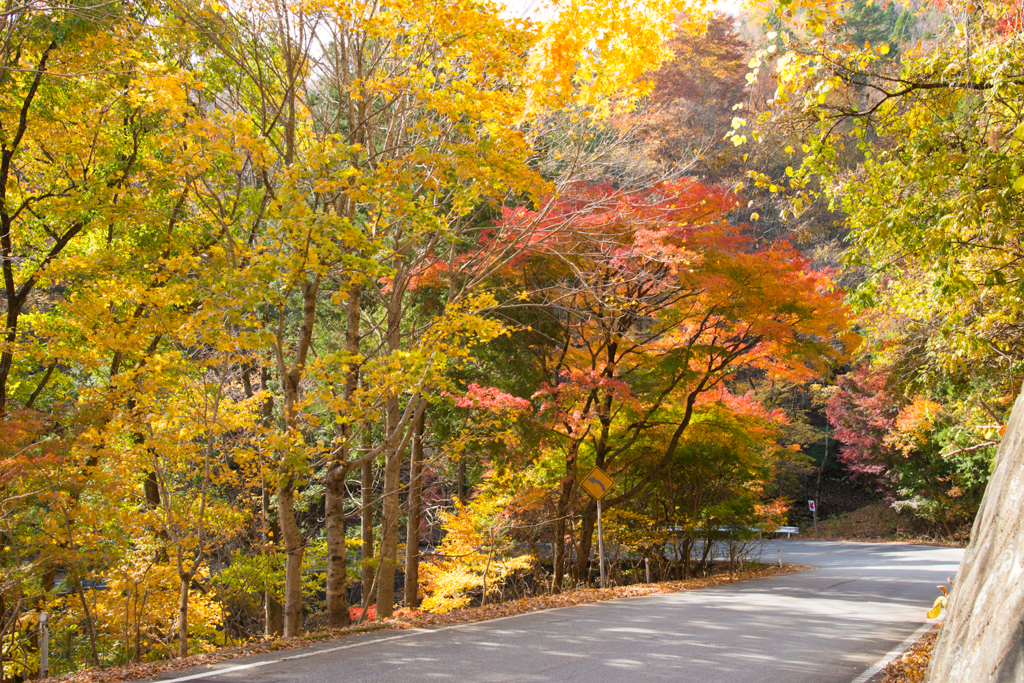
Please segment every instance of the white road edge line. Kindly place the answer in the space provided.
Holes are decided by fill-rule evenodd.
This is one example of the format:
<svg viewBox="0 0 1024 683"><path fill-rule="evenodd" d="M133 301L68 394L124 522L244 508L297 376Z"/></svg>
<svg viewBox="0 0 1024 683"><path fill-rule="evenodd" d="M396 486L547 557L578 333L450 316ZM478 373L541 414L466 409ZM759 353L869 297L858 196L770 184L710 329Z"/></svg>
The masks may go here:
<svg viewBox="0 0 1024 683"><path fill-rule="evenodd" d="M228 673L260 667L287 661L325 654L370 644L411 637L418 635L476 627L501 621L510 620L533 615L578 607L594 606L612 602L678 594L702 589L685 589L668 593L653 593L645 595L599 600L593 603L586 603L541 609L497 618L451 625L428 629L414 629L402 634L385 638L372 639L336 647L242 665L210 670L201 673L170 679L149 679L153 683L182 683L186 681L198 680Z"/></svg>
<svg viewBox="0 0 1024 683"><path fill-rule="evenodd" d="M923 635L934 626L934 622L927 622L899 645L881 658L878 662L855 679L850 683L867 683L873 676L879 672L893 660L905 651Z"/></svg>
<svg viewBox="0 0 1024 683"><path fill-rule="evenodd" d="M201 673L170 679L149 679L154 683L182 683L186 681L198 680L233 672L255 668L292 660L326 654L371 644L406 638L431 633L436 633L484 625L500 621L576 607L583 607L618 600L631 599L635 597L650 597L649 596L633 596L626 598L614 598L593 603L588 603L549 608L491 619L474 622L468 622L428 629L412 629L402 634L384 638L370 639L357 643L348 644L331 648L247 664L206 671Z"/></svg>
<svg viewBox="0 0 1024 683"><path fill-rule="evenodd" d="M170 679L152 679L156 683L176 683L201 679L233 672L265 666L282 662L331 653L336 651L358 647L369 644L411 637L427 631L426 629L416 629L416 630L391 637L365 640L361 642L349 644L312 652L301 653L296 655L219 669L212 669L206 672Z"/></svg>

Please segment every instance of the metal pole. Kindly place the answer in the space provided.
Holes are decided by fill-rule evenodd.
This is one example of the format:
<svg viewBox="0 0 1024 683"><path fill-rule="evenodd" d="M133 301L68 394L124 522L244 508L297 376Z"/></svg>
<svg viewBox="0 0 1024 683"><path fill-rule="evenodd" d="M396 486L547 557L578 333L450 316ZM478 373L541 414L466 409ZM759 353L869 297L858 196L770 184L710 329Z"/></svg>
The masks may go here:
<svg viewBox="0 0 1024 683"><path fill-rule="evenodd" d="M602 589L606 588L606 579L604 555L602 519L602 508L601 501L600 498L597 502L597 515L598 531L599 553L600 577Z"/></svg>
<svg viewBox="0 0 1024 683"><path fill-rule="evenodd" d="M42 612L39 617L39 638L40 666L39 679L47 678L48 672L48 654L49 638L48 613Z"/></svg>
<svg viewBox="0 0 1024 683"><path fill-rule="evenodd" d="M815 503L815 508L813 512L813 516L815 532L815 536L816 540L818 538L817 517L816 509L816 505Z"/></svg>

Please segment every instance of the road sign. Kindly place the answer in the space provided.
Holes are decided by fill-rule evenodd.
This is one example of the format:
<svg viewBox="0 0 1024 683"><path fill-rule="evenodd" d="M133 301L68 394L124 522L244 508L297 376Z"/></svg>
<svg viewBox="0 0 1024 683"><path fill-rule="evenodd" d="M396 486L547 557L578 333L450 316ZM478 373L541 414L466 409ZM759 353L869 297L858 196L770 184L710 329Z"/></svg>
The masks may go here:
<svg viewBox="0 0 1024 683"><path fill-rule="evenodd" d="M809 510L813 512L816 512L816 501L812 500L808 501Z"/></svg>
<svg viewBox="0 0 1024 683"><path fill-rule="evenodd" d="M598 467L594 467L592 471L581 481L581 486L596 500L600 501L614 485L613 480L602 470Z"/></svg>
<svg viewBox="0 0 1024 683"><path fill-rule="evenodd" d="M597 517L600 573L601 585L602 589L606 587L606 577L604 555L602 520L602 508L601 501L614 485L613 481L603 470L595 466L591 472L582 480L581 485L597 502Z"/></svg>

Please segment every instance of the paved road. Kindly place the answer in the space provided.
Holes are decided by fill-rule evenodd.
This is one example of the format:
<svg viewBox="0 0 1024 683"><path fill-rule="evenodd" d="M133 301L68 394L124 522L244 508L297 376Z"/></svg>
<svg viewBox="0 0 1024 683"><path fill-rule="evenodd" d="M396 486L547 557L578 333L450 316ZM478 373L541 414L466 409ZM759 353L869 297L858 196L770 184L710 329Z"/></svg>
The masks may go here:
<svg viewBox="0 0 1024 683"><path fill-rule="evenodd" d="M784 561L815 566L815 570L700 590L619 600L542 612L441 630L377 634L324 644L315 649L226 662L213 669L183 671L162 679L254 683L387 682L434 681L539 683L549 682L612 683L660 681L715 683L862 683L871 677L872 667L926 624L925 614L938 594L937 585L956 572L963 550L921 546L790 541L771 541L765 550L765 559L776 559L779 547Z"/></svg>

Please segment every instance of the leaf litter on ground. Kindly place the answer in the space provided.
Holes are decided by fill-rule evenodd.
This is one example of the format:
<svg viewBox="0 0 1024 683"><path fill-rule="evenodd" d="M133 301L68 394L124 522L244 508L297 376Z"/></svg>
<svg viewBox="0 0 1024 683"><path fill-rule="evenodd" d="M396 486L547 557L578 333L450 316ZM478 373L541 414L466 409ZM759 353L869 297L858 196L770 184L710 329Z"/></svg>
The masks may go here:
<svg viewBox="0 0 1024 683"><path fill-rule="evenodd" d="M938 624L927 632L904 653L897 657L882 670L880 683L924 683L932 653L938 633Z"/></svg>
<svg viewBox="0 0 1024 683"><path fill-rule="evenodd" d="M810 569L802 565L763 565L758 568L739 572L715 574L704 578L604 588L581 588L560 593L492 603L484 606L460 609L441 614L401 609L397 609L393 617L291 638L278 638L253 642L243 645L223 648L182 658L133 664L103 669L90 669L46 680L52 683L105 683L152 678L168 672L198 667L210 667L219 662L254 655L296 649L373 631L441 628L458 624L484 621L533 612L615 599L676 592L705 588Z"/></svg>

